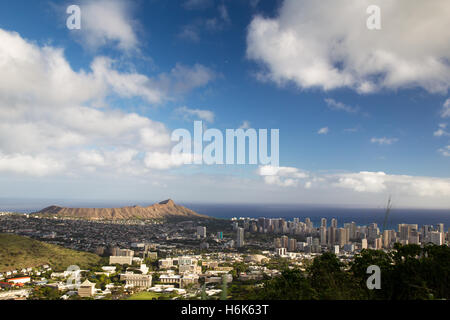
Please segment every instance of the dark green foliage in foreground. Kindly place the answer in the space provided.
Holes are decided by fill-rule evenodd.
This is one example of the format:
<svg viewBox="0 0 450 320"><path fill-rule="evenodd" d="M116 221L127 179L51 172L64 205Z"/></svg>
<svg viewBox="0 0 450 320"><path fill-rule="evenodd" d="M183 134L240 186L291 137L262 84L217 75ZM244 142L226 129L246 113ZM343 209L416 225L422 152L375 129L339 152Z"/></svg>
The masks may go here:
<svg viewBox="0 0 450 320"><path fill-rule="evenodd" d="M334 300L362 300L376 299L391 300L450 299L450 248L446 246L427 245L423 248L417 245L397 246L391 253L375 250L364 250L347 266L343 265L334 254L326 253L314 259L312 265L304 272L296 269L283 271L281 276L264 282L264 288L256 288L247 294L246 299L285 300L321 299ZM381 290L368 290L366 283L369 276L366 272L369 265L378 265L381 270Z"/></svg>

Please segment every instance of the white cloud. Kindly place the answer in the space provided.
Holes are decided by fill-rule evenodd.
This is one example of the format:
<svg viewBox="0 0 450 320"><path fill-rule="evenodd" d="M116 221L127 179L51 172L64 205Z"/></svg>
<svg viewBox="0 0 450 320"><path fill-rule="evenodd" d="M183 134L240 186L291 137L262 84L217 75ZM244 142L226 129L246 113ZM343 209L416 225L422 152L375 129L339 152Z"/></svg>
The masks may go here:
<svg viewBox="0 0 450 320"><path fill-rule="evenodd" d="M434 132L434 136L440 137L442 136L446 136L450 135L450 133L449 133L445 130L447 126L448 125L444 123L440 123L442 124L439 124L439 129Z"/></svg>
<svg viewBox="0 0 450 320"><path fill-rule="evenodd" d="M242 124L239 127L239 129L249 129L251 126L250 122L246 120L244 120Z"/></svg>
<svg viewBox="0 0 450 320"><path fill-rule="evenodd" d="M105 160L103 156L97 151L93 150L94 151L83 151L79 153L78 158L80 163L85 166L104 166L105 164Z"/></svg>
<svg viewBox="0 0 450 320"><path fill-rule="evenodd" d="M296 168L290 167L279 167L264 166L259 168L258 175L263 177L265 184L286 187L299 187L299 181L304 181L303 190L314 190L322 194L338 194L340 190L349 190L354 193L346 194L352 199L358 195L387 194L393 194L397 199L426 198L440 200L449 199L450 195L450 178L441 178L401 175L387 174L384 172L376 172L364 171L353 173L323 174L317 174L307 173ZM450 155L450 145L446 148Z"/></svg>
<svg viewBox="0 0 450 320"><path fill-rule="evenodd" d="M450 179L429 177L421 177L402 175L389 175L383 172L363 172L356 173L342 174L327 177L330 179L336 178L339 180L333 185L344 188L351 189L357 192L380 193L384 192L389 193L395 193L401 195L409 195L423 197L433 197L450 196Z"/></svg>
<svg viewBox="0 0 450 320"><path fill-rule="evenodd" d="M171 71L169 75L165 76L163 75L159 77L163 80L168 78L170 81L170 87L171 91L178 93L185 93L190 91L196 88L202 87L206 85L213 80L217 76L214 71L200 64L196 64L191 67L180 64L177 64Z"/></svg>
<svg viewBox="0 0 450 320"><path fill-rule="evenodd" d="M218 6L219 15L222 20L227 23L230 23L230 19L227 7L223 3Z"/></svg>
<svg viewBox="0 0 450 320"><path fill-rule="evenodd" d="M324 135L328 134L329 130L329 129L328 127L324 127L320 129L319 129L317 133L323 135Z"/></svg>
<svg viewBox="0 0 450 320"><path fill-rule="evenodd" d="M192 41L193 42L199 42L200 40L199 30L197 26L192 24L188 24L188 25L183 26L180 33L178 35L180 38Z"/></svg>
<svg viewBox="0 0 450 320"><path fill-rule="evenodd" d="M447 146L442 148L438 150L442 155L446 157L450 157L450 145Z"/></svg>
<svg viewBox="0 0 450 320"><path fill-rule="evenodd" d="M361 173L347 174L343 174L338 176L338 181L335 185L339 187L348 188L352 189L358 192L381 192L386 190L385 179L387 175L383 172L359 172Z"/></svg>
<svg viewBox="0 0 450 320"><path fill-rule="evenodd" d="M192 154L175 154L159 152L150 152L146 154L144 162L147 167L152 169L163 170L181 166L187 163L192 163Z"/></svg>
<svg viewBox="0 0 450 320"><path fill-rule="evenodd" d="M344 103L333 100L335 99L328 98L324 100L328 106L331 110L344 111L350 113L357 113L359 110L359 108L346 105Z"/></svg>
<svg viewBox="0 0 450 320"><path fill-rule="evenodd" d="M348 87L362 93L367 93L382 89L394 89L420 87L430 92L446 93L450 86L450 43L441 40L450 37L450 3L445 1L397 0L351 0L345 6L336 1L310 1L284 0L276 18L255 16L250 24L247 39L247 54L248 58L261 62L265 68L259 75L260 79L269 80L281 85L291 81L301 88L319 88L325 90ZM373 4L381 6L382 22L382 30L374 31L366 29L366 8Z"/></svg>
<svg viewBox="0 0 450 320"><path fill-rule="evenodd" d="M105 102L108 98L132 98L139 97L150 103L159 103L200 86L207 84L212 78L214 74L207 68L197 64L193 67L177 65L169 72L161 74L153 78L134 72L125 73L115 70L113 61L104 57L96 57L92 63L90 73L84 70L74 71L66 60L63 50L49 46L40 47L27 41L17 34L0 29L0 149L2 153L2 170L16 173L41 175L61 172L60 168L65 168L64 174L78 174L80 168L97 168L105 171L115 169L137 173L141 173L147 170L142 156L147 152L168 152L171 145L170 134L164 124L132 112L121 111L107 106ZM24 168L26 162L29 162L29 169Z"/></svg>
<svg viewBox="0 0 450 320"><path fill-rule="evenodd" d="M371 143L375 143L381 145L390 145L398 141L398 138L386 138L388 137L377 138L373 137L372 139L371 137Z"/></svg>
<svg viewBox="0 0 450 320"><path fill-rule="evenodd" d="M136 33L136 23L131 16L131 11L130 2L121 0L98 0L96 1L83 1L81 5L81 29L79 33L81 35L82 43L87 45L89 48L96 49L102 46L109 45L117 46L119 49L127 51L138 48L139 42Z"/></svg>
<svg viewBox="0 0 450 320"><path fill-rule="evenodd" d="M296 168L290 167L261 166L258 170L258 175L263 176L266 184L272 185L276 185L284 187L290 187L297 186L300 179L305 179L309 177L308 173L303 172Z"/></svg>
<svg viewBox="0 0 450 320"><path fill-rule="evenodd" d="M450 99L448 99L444 102L443 107L441 114L442 118L446 118L450 117Z"/></svg>
<svg viewBox="0 0 450 320"><path fill-rule="evenodd" d="M178 108L174 112L180 115L186 120L190 121L192 119L196 120L201 119L199 120L204 120L211 123L214 122L215 115L212 111L199 109L189 109L188 107L185 106Z"/></svg>
<svg viewBox="0 0 450 320"><path fill-rule="evenodd" d="M17 154L5 155L0 152L0 172L10 172L35 176L42 176L53 173L59 172L64 169L64 165L56 160L49 157L45 155L39 155L33 156L21 154Z"/></svg>

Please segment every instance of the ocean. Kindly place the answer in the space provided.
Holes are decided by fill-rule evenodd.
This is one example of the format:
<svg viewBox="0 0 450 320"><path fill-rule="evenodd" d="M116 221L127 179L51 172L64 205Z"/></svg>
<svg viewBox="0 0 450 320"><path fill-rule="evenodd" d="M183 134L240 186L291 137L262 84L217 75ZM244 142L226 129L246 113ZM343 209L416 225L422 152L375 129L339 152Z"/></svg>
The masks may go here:
<svg viewBox="0 0 450 320"><path fill-rule="evenodd" d="M186 204L186 206L199 213L219 218L229 219L233 217L245 217L256 218L260 217L273 218L283 218L287 220L298 218L302 221L309 217L315 226L320 226L320 218L326 218L329 226L332 218L337 218L339 227L345 223L354 221L358 225L366 225L372 223L377 223L381 230L383 225L386 209L380 208L349 208L317 207L294 205L231 205L223 204L219 205L203 204L193 204ZM416 209L400 209L392 208L389 215L387 223L387 228L397 230L400 223L408 223L421 225L434 225L440 223L444 223L446 230L450 224L450 210Z"/></svg>
<svg viewBox="0 0 450 320"><path fill-rule="evenodd" d="M287 220L298 218L303 222L308 216L315 226L320 226L320 218L326 218L329 225L332 218L338 219L338 226L343 226L344 223L353 221L358 225L365 225L376 222L380 228L382 228L386 209L382 208L358 208L326 207L302 205L285 205L275 204L271 205L253 204L207 204L180 202L179 204L187 207L199 213L218 218L229 219L236 217L244 217L257 218L261 217L272 218L283 218ZM147 206L153 204L152 202L135 202L125 201L119 202L70 200L34 200L0 199L0 211L15 211L27 213L38 211L46 207L54 204L71 207L106 208L119 207L134 205L138 205ZM391 210L387 224L387 228L397 230L399 223L408 223L421 225L434 225L440 223L444 223L446 230L450 225L450 209L445 210L427 209L402 209L393 207Z"/></svg>

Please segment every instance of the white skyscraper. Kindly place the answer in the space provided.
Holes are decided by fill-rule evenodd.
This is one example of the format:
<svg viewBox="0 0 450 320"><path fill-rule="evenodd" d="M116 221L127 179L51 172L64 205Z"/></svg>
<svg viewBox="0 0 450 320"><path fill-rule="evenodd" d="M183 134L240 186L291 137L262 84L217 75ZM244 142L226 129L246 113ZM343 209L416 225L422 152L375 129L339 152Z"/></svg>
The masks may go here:
<svg viewBox="0 0 450 320"><path fill-rule="evenodd" d="M197 235L203 238L207 237L206 236L206 227L200 226L198 226L197 229Z"/></svg>
<svg viewBox="0 0 450 320"><path fill-rule="evenodd" d="M366 249L368 248L368 244L367 239L361 239L361 249Z"/></svg>

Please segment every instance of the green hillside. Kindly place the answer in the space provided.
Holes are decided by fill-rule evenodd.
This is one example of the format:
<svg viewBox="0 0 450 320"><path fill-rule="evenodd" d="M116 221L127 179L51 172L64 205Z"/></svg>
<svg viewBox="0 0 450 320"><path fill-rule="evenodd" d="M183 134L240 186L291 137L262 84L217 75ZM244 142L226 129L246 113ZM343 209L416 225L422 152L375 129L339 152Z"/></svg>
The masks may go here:
<svg viewBox="0 0 450 320"><path fill-rule="evenodd" d="M95 254L77 251L39 241L26 237L9 234L0 234L0 272L29 267L34 267L46 264L50 265L55 270L64 270L71 265L77 265L81 268L87 268L91 265L98 263L101 258Z"/></svg>

